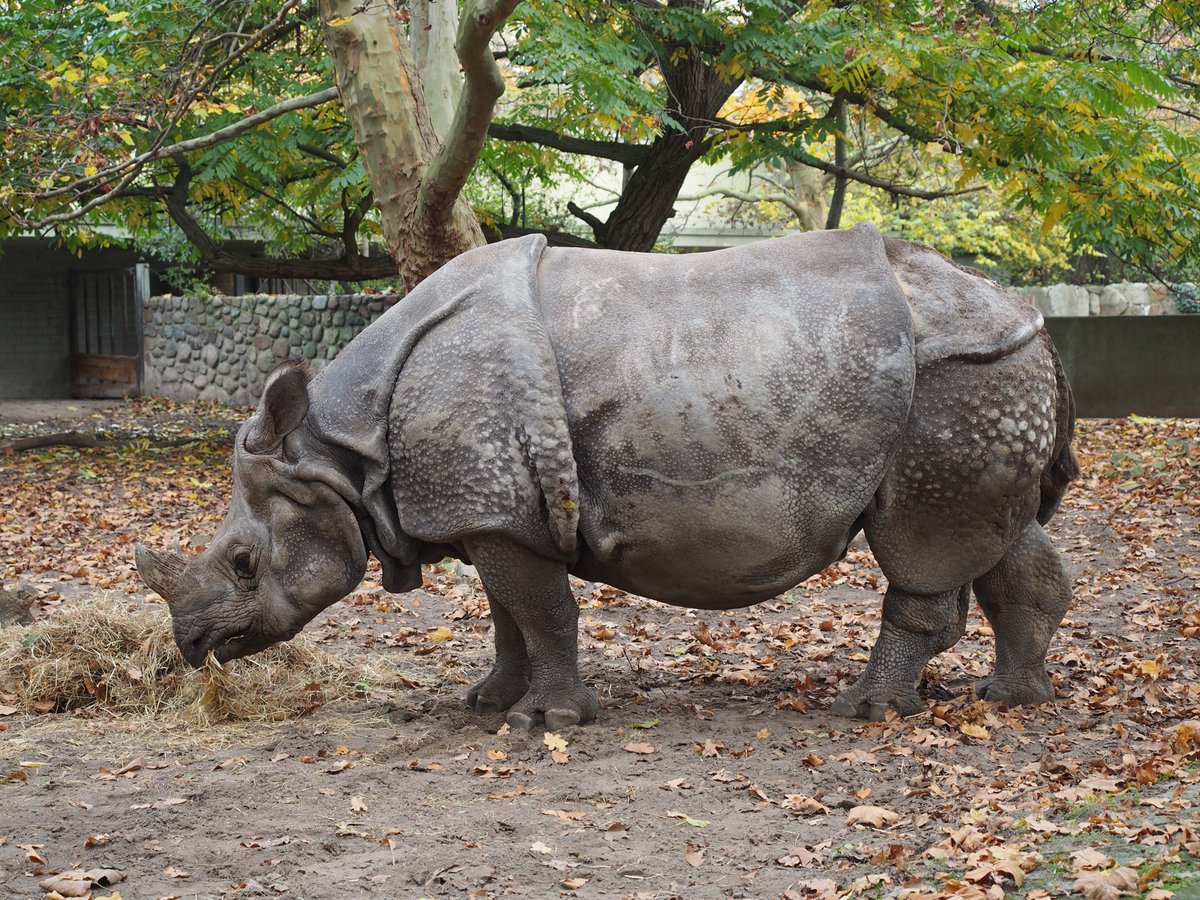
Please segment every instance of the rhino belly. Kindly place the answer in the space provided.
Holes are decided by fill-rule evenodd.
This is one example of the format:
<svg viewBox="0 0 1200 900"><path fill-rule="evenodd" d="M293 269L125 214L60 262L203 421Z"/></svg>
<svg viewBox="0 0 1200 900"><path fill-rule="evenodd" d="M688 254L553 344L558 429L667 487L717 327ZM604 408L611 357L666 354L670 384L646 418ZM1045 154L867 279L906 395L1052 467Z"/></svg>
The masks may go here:
<svg viewBox="0 0 1200 900"><path fill-rule="evenodd" d="M836 560L856 519L869 506L906 421L915 379L912 321L877 232L825 232L712 253L675 257L595 251L547 250L539 270L539 298L556 359L579 481L580 573L667 603L718 608L747 605L776 595Z"/></svg>
<svg viewBox="0 0 1200 900"><path fill-rule="evenodd" d="M602 508L585 493L582 527L585 543L573 574L680 607L723 609L749 606L775 597L837 560L846 544L853 516L846 514L798 524L793 513L779 505L779 499L791 492L779 474L731 470L721 478L688 484L649 473L639 473L638 478L658 482L653 490L618 496L607 494L604 514L593 521L588 512Z"/></svg>

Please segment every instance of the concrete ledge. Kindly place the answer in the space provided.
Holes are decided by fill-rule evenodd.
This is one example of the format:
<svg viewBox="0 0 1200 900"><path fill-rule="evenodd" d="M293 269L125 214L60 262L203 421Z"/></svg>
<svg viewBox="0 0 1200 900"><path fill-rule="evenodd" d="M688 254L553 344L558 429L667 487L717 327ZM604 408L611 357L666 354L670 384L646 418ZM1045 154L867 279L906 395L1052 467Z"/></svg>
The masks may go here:
<svg viewBox="0 0 1200 900"><path fill-rule="evenodd" d="M1046 326L1057 347L1072 386L1079 416L1087 417L1121 417L1134 413L1145 416L1200 418L1200 315L1170 315L1166 316L1078 316L1046 318Z"/></svg>

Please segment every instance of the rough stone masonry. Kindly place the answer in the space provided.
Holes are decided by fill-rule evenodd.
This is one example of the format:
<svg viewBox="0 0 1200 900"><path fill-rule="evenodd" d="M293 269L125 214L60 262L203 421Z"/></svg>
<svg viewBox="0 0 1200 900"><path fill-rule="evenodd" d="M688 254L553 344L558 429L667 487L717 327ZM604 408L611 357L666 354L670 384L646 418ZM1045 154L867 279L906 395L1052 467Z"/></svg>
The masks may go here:
<svg viewBox="0 0 1200 900"><path fill-rule="evenodd" d="M304 358L314 370L323 368L355 335L403 298L400 294L357 294L337 295L280 295L187 297L167 296L150 298L145 309L145 393L177 400L209 399L248 407L257 403L266 373L285 358ZM1027 287L1013 289L1047 316L1130 315L1169 315L1180 311L1165 286L1140 283L1106 285ZM1194 286L1180 284L1179 288L1196 293Z"/></svg>
<svg viewBox="0 0 1200 900"><path fill-rule="evenodd" d="M352 338L402 298L397 294L302 295L227 297L153 297L144 310L145 393L180 400L213 400L239 405L253 405L258 400L266 373L282 360L302 357L315 369L322 369Z"/></svg>

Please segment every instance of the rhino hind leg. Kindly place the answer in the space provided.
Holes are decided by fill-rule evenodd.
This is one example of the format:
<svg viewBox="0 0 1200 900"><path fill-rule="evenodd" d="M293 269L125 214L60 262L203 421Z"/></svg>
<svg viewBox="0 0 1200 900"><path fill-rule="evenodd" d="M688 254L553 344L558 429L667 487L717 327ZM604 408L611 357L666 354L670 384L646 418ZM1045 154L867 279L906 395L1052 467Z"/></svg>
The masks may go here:
<svg viewBox="0 0 1200 900"><path fill-rule="evenodd" d="M578 606L570 590L565 564L541 556L512 540L496 533L465 538L466 549L482 580L492 608L504 610L497 620L497 666L479 687L486 685L485 703L509 703L525 676L529 679L526 691L508 707L507 720L512 728L526 730L543 723L549 730L593 720L600 707L596 697L582 682L578 673ZM528 666L527 674L515 665L518 655L510 625L514 626L522 642ZM474 688L477 709L481 693Z"/></svg>
<svg viewBox="0 0 1200 900"><path fill-rule="evenodd" d="M496 661L490 673L483 679L471 686L466 697L467 705L479 715L488 715L507 711L525 696L530 686L530 664L523 636L516 622L504 606L499 601L489 600L495 635Z"/></svg>
<svg viewBox="0 0 1200 900"><path fill-rule="evenodd" d="M889 706L905 717L925 711L926 706L917 693L915 685L924 667L933 656L954 645L965 631L970 595L970 585L931 595L912 594L890 584L884 599L882 625L865 670L856 683L839 695L831 709L837 715L882 721Z"/></svg>
<svg viewBox="0 0 1200 900"><path fill-rule="evenodd" d="M1045 670L1045 658L1051 640L1070 602L1070 581L1059 556L1040 525L1035 522L1027 528L995 567L974 581L974 589L980 605L995 634L996 656L993 674L976 685L976 692L981 698L1009 705L1035 704L1054 700L1054 690Z"/></svg>

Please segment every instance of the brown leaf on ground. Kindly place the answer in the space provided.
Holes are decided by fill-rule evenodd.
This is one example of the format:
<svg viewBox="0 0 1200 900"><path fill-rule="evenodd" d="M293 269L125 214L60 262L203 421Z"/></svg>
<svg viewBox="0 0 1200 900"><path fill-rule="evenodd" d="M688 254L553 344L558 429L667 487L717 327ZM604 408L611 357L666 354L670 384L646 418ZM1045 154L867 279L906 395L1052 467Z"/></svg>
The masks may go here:
<svg viewBox="0 0 1200 900"><path fill-rule="evenodd" d="M1074 882L1074 888L1088 900L1114 900L1119 897L1138 893L1138 876L1135 870L1123 866L1100 871L1087 871Z"/></svg>
<svg viewBox="0 0 1200 900"><path fill-rule="evenodd" d="M883 807L867 805L853 807L847 815L846 824L850 826L861 824L868 825L874 828L883 828L896 823L900 818L898 813Z"/></svg>

